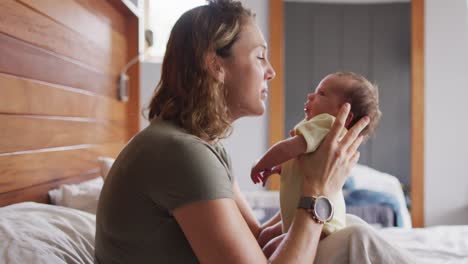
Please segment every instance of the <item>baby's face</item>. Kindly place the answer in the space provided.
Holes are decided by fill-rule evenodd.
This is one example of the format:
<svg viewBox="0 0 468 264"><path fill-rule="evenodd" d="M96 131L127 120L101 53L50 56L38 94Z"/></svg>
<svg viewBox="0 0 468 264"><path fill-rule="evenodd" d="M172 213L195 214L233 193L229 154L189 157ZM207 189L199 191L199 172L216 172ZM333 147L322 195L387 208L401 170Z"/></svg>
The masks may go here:
<svg viewBox="0 0 468 264"><path fill-rule="evenodd" d="M345 102L344 96L345 88L350 86L346 83L350 81L345 78L332 75L328 75L320 82L315 91L315 92L308 94L307 99L304 106L304 110L307 121L308 120L320 114L327 113L334 116L338 114L340 108Z"/></svg>

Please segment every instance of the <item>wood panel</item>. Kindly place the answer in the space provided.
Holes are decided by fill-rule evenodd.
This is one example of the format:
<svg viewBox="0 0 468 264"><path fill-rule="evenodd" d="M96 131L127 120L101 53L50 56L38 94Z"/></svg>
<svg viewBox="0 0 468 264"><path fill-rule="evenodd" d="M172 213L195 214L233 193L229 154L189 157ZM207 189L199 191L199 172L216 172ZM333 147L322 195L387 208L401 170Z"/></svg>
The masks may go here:
<svg viewBox="0 0 468 264"><path fill-rule="evenodd" d="M96 177L99 173L98 156L116 157L132 134L138 131L139 111L139 63L130 69L130 100L127 104L117 101L117 74L127 59L138 54L140 21L131 11L118 9L106 0L68 0L60 1L6 0L0 2L0 125L0 206L23 201L48 202L47 191L64 183L73 183Z"/></svg>
<svg viewBox="0 0 468 264"><path fill-rule="evenodd" d="M74 0L76 2L89 11L93 13L102 21L113 28L116 31L126 36L126 17L118 11L107 1L103 0L104 1L88 0Z"/></svg>
<svg viewBox="0 0 468 264"><path fill-rule="evenodd" d="M21 3L48 17L52 20L84 36L100 45L103 49L108 49L110 45L117 44L114 48L119 48L120 53L126 55L125 24L125 18L116 11L104 1L68 0L61 1L59 6L55 0L41 0L40 2L32 0L15 0ZM114 29L111 25L114 23L118 23L117 29ZM101 6L101 13L97 10ZM107 4L108 8L104 8ZM109 16L113 17L111 20Z"/></svg>
<svg viewBox="0 0 468 264"><path fill-rule="evenodd" d="M85 174L94 173L98 171L99 167L98 158L107 147L106 145L80 145L76 146L71 146L64 148L49 149L42 151L33 151L23 154L12 155L4 154L0 154L0 193L27 188L41 184Z"/></svg>
<svg viewBox="0 0 468 264"><path fill-rule="evenodd" d="M117 75L126 61L125 50L125 46L118 46L126 44L124 42L108 43L104 48L91 41L44 15L20 3L13 0L4 0L0 2L0 8L3 12L0 18L0 32L4 33L27 42L34 45L82 62L94 68L95 71ZM88 28L82 28L87 30L92 34L106 36L106 31L101 32L99 25ZM56 7L65 10L66 5L63 3ZM63 15L65 15L70 12L75 12L75 10L71 10ZM74 23L84 23L81 21L74 21ZM46 4L41 1L40 5Z"/></svg>
<svg viewBox="0 0 468 264"><path fill-rule="evenodd" d="M424 55L424 38L425 34L424 21L424 0L412 0L411 7L411 22L412 26L411 29L412 33L411 40L411 69L412 73L411 84L412 88L411 103L411 168L411 211L413 227L424 227L424 148L424 139L425 135L424 130L424 100L425 96L424 87L425 86L424 77L425 62Z"/></svg>
<svg viewBox="0 0 468 264"><path fill-rule="evenodd" d="M6 35L0 33L0 48L1 52L0 61L0 72L33 79L67 86L93 92L97 94L104 95L117 99L117 76L108 75L97 72L86 66L59 56L59 55L34 46Z"/></svg>
<svg viewBox="0 0 468 264"><path fill-rule="evenodd" d="M108 142L122 141L126 140L127 136L125 129L125 123L116 121L96 121L95 119L63 117L59 117L12 115L0 114L0 123L9 125L4 126L0 132L0 138L9 139L0 141L0 153L18 152L23 151L60 147L72 145L91 144L100 144Z"/></svg>
<svg viewBox="0 0 468 264"><path fill-rule="evenodd" d="M57 85L47 83L0 73L0 98L9 98L0 104L0 113L29 114L93 118L103 120L124 121L126 118L126 105L118 100L98 95L78 89Z"/></svg>
<svg viewBox="0 0 468 264"><path fill-rule="evenodd" d="M96 146L96 149L98 153L100 153L101 156L110 157L116 158L126 144L127 142L127 140L124 141L111 143L108 143Z"/></svg>
<svg viewBox="0 0 468 264"><path fill-rule="evenodd" d="M76 2L71 0L62 1L60 5L56 5L56 0L44 0L40 1L32 0L17 0L32 8L74 31L79 33L83 36L99 45L103 49L111 51L113 57L117 57L122 59L121 63L115 65L121 67L125 63L127 44L124 36L119 32L112 29L109 25L102 21L94 14ZM119 73L120 69L116 68L114 73Z"/></svg>
<svg viewBox="0 0 468 264"><path fill-rule="evenodd" d="M82 146L72 146L68 147L69 150L38 152L31 152L27 154L13 155L6 155L0 154L0 186L0 193L24 188L55 180L79 175L99 168L97 157L98 153L93 150L93 145L86 145Z"/></svg>
<svg viewBox="0 0 468 264"><path fill-rule="evenodd" d="M3 193L0 193L0 207L16 203L28 201L33 201L41 203L51 203L48 195L48 191L52 189L57 188L63 184L72 184L81 182L92 179L98 177L100 173L100 169L95 169L86 173L66 178L52 180L48 182L40 184L26 188L15 190Z"/></svg>
<svg viewBox="0 0 468 264"><path fill-rule="evenodd" d="M276 76L270 84L269 109L269 144L270 146L283 139L285 130L284 125L285 106L284 105L284 31L283 0L270 0L270 39L271 63L275 70ZM269 179L268 188L271 190L279 190L279 184L280 180L278 175L274 175Z"/></svg>
<svg viewBox="0 0 468 264"><path fill-rule="evenodd" d="M107 0L113 7L121 13L127 16L132 17L139 17L140 15L141 9L140 9L134 4L135 0L134 1L128 0ZM136 0L137 4L140 5L140 0Z"/></svg>

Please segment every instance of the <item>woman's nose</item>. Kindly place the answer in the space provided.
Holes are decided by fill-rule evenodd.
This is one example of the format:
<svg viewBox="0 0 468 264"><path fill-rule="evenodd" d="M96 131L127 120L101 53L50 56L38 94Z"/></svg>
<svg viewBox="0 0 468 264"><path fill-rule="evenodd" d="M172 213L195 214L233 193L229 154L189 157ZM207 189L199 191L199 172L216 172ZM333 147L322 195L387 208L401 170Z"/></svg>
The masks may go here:
<svg viewBox="0 0 468 264"><path fill-rule="evenodd" d="M313 99L315 95L315 93L309 93L308 95L308 99L310 100L314 100Z"/></svg>
<svg viewBox="0 0 468 264"><path fill-rule="evenodd" d="M267 69L265 73L265 78L268 82L269 81L275 78L276 74L276 73L273 68L271 64L270 63L269 61L268 63Z"/></svg>

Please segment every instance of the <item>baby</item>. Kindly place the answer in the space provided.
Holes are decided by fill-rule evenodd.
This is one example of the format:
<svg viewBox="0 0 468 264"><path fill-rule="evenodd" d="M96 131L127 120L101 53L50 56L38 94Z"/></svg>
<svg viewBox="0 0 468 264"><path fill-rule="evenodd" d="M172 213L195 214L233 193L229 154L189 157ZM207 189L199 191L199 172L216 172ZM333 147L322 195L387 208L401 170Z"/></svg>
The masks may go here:
<svg viewBox="0 0 468 264"><path fill-rule="evenodd" d="M316 150L331 128L342 105L347 102L352 106L346 121L345 128L340 135L340 139L346 134L347 130L363 117L367 116L371 119L367 127L360 133L366 139L372 134L378 123L381 115L378 103L378 89L363 76L350 72L338 72L326 76L319 84L314 93L308 94L304 109L305 119L295 126L294 130L290 131L291 137L281 141L272 146L254 166L251 172L251 177L254 183L262 181L264 185L271 174L281 173L280 199L282 226L283 233L287 232L292 222L300 197L301 192L302 176L295 158L304 153L310 153ZM345 227L346 208L342 191L334 197L328 197L334 205L334 214L332 220L324 224L323 237Z"/></svg>

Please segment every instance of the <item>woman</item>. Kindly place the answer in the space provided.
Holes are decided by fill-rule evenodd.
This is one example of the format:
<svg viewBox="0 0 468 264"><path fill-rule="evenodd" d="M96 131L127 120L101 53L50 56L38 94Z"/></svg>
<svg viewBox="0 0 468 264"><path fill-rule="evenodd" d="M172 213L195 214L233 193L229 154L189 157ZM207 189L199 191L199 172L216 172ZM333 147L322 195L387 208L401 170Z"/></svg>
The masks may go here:
<svg viewBox="0 0 468 264"><path fill-rule="evenodd" d="M229 157L218 140L228 135L233 122L241 117L261 115L265 112L265 102L267 95L267 82L274 78L275 73L267 58L267 46L262 34L255 23L253 14L238 2L226 0L212 0L205 6L195 8L182 15L172 30L163 63L161 80L156 93L150 105L151 124L132 139L118 157L107 178L100 198L97 216L95 255L96 263L267 263L266 258L256 239L261 232L265 238L268 232L258 224L240 193L238 186L231 174ZM338 142L337 138L349 111L349 105L344 105L331 131L321 146L314 154L301 158L301 166L305 172L303 196L329 196L340 189L351 168L358 160L359 134L368 121L365 117L353 127L342 141ZM276 263L313 262L323 225L312 218L309 211L298 209L290 231L269 260Z"/></svg>

